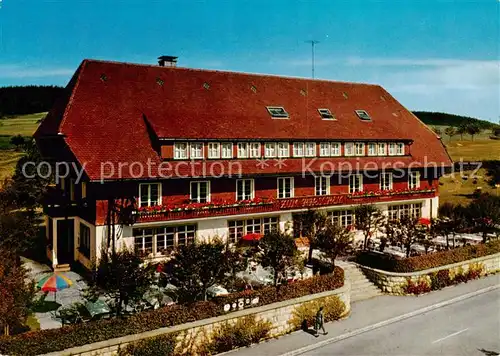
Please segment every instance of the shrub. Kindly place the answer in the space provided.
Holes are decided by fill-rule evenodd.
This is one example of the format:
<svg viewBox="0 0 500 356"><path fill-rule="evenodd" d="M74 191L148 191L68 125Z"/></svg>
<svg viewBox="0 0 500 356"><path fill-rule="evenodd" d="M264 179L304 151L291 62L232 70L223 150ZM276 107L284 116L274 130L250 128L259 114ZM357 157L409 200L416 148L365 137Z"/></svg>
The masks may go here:
<svg viewBox="0 0 500 356"><path fill-rule="evenodd" d="M118 356L155 356L159 355L166 356L175 356L176 334L173 333L151 338L142 340L128 345L123 349L119 351Z"/></svg>
<svg viewBox="0 0 500 356"><path fill-rule="evenodd" d="M383 254L371 252L362 252L357 255L357 262L363 265L374 268L395 272L414 272L460 262L497 253L500 253L500 240L495 240L487 243L462 247L450 250L444 251L418 256L401 259Z"/></svg>
<svg viewBox="0 0 500 356"><path fill-rule="evenodd" d="M336 296L330 296L332 297L327 297L320 300L315 300L302 304L294 309L292 317L288 322L295 330L298 330L305 325L314 325L316 315L320 307L324 306L324 321L327 322L337 320L341 318L345 311L345 304Z"/></svg>
<svg viewBox="0 0 500 356"><path fill-rule="evenodd" d="M335 289L342 287L344 283L344 271L340 268L336 267L333 274L313 277L305 280L283 285L276 289L272 286L263 288L259 290L236 293L209 301L201 301L185 305L174 305L134 315L126 319L118 318L67 326L57 329L53 329L34 331L11 337L0 337L0 354L19 355L37 355L52 352L119 337L143 332L163 327L168 327L224 314L224 305L244 297L259 297L259 305L263 305Z"/></svg>
<svg viewBox="0 0 500 356"><path fill-rule="evenodd" d="M404 292L407 294L412 294L417 295L427 293L431 291L431 287L429 284L424 278L420 279L416 282L415 282L408 278L407 280L407 284L403 287Z"/></svg>
<svg viewBox="0 0 500 356"><path fill-rule="evenodd" d="M450 271L447 269L443 270L441 270L437 272L432 273L429 275L431 280L431 289L434 290L438 290L443 288L452 284L452 281L450 277Z"/></svg>
<svg viewBox="0 0 500 356"><path fill-rule="evenodd" d="M255 316L248 316L237 320L235 324L233 324L227 321L215 328L211 337L211 341L203 346L197 353L211 355L229 351L239 347L246 347L256 343L267 337L273 325L268 321L256 320Z"/></svg>

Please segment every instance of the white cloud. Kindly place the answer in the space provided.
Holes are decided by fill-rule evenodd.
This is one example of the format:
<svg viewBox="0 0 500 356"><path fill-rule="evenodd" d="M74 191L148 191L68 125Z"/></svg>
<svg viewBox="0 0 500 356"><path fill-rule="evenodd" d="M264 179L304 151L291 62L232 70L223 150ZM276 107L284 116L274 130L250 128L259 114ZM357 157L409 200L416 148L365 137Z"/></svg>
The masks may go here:
<svg viewBox="0 0 500 356"><path fill-rule="evenodd" d="M15 65L0 65L0 78L35 78L48 77L65 76L69 76L74 73L75 69L64 68L42 67L27 66Z"/></svg>

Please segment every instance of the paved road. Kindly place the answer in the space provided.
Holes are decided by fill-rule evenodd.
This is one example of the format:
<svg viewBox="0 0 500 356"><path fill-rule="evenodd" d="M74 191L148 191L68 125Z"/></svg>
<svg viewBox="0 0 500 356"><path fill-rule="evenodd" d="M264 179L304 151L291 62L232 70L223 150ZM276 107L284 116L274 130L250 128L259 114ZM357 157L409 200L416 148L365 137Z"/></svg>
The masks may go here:
<svg viewBox="0 0 500 356"><path fill-rule="evenodd" d="M484 355L491 356L500 354L500 289L496 290L408 319L335 343L328 345L305 354L309 356L336 355L356 356L369 355L451 355L455 356L464 355Z"/></svg>

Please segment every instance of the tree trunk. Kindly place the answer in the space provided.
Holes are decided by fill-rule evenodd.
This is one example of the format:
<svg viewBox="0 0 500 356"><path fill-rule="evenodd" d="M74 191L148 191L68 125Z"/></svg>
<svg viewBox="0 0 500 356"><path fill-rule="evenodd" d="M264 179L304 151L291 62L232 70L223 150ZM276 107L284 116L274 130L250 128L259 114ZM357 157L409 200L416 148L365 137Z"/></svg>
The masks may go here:
<svg viewBox="0 0 500 356"><path fill-rule="evenodd" d="M308 263L311 263L312 259L313 251L313 245L312 240L313 239L309 238L309 242L310 246L309 244L308 259Z"/></svg>
<svg viewBox="0 0 500 356"><path fill-rule="evenodd" d="M483 231L482 239L482 243L486 243L487 241L487 232L485 231Z"/></svg>

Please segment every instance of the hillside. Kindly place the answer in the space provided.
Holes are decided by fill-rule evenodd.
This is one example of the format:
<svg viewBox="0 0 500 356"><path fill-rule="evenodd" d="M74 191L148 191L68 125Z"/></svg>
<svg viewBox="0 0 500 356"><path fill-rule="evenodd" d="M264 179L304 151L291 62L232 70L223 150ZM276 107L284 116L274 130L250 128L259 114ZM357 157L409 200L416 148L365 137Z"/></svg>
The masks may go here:
<svg viewBox="0 0 500 356"><path fill-rule="evenodd" d="M463 124L473 122L477 124L480 128L484 130L491 129L498 126L497 124L491 122L470 117L438 112L414 111L413 113L421 120L427 125L432 126L452 126L457 127Z"/></svg>
<svg viewBox="0 0 500 356"><path fill-rule="evenodd" d="M44 112L49 111L54 104L56 99L62 94L64 88L56 86L13 86L9 87L0 87L0 118L4 116L20 115Z"/></svg>

